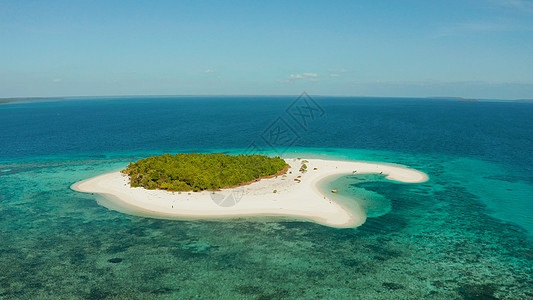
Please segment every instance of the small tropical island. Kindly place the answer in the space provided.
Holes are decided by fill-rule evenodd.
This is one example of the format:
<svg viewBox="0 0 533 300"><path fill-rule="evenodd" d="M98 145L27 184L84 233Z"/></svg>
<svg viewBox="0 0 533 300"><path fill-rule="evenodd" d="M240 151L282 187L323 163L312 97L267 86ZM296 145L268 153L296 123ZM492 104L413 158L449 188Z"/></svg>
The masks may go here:
<svg viewBox="0 0 533 300"><path fill-rule="evenodd" d="M245 185L261 179L285 174L290 166L281 158L254 154L250 155L230 155L219 153L202 154L196 153L181 153L176 155L167 154L149 157L129 164L127 168L120 172L130 177L130 183L132 187L141 187L152 190L157 189L172 191L192 191L197 192L205 190L217 190Z"/></svg>
<svg viewBox="0 0 533 300"><path fill-rule="evenodd" d="M123 170L94 177L74 184L71 188L76 191L102 195L97 198L98 203L110 209L129 214L146 217L173 219L205 219L238 218L253 216L284 218L312 221L327 226L342 228L358 227L366 221L366 211L356 201L349 199L345 201L334 196L335 192L320 190L320 182L327 177L347 174L382 174L386 179L407 183L417 183L427 181L428 177L425 173L399 165L371 162L294 158L269 157L262 155L241 155L182 153L148 157L131 163Z"/></svg>

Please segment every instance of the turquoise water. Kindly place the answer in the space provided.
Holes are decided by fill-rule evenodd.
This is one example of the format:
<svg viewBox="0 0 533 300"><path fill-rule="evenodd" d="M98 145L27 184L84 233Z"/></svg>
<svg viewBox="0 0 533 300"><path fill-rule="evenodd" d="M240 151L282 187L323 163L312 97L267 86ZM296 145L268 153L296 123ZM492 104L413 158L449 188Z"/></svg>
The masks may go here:
<svg viewBox="0 0 533 300"><path fill-rule="evenodd" d="M380 217L388 213L392 210L392 201L383 195L369 189L362 187L369 182L373 182L378 184L381 186L385 185L385 176L374 174L361 175L339 176L332 176L325 179L319 183L320 189L329 195L329 197L344 205L346 207L354 206L363 208L368 218L373 218ZM328 193L328 191L332 191L337 189L338 193Z"/></svg>
<svg viewBox="0 0 533 300"><path fill-rule="evenodd" d="M240 153L283 111L293 99L232 100L227 106L223 99L211 100L206 112L189 118L194 105L184 100L165 99L151 103L145 99L14 104L0 107L0 187L0 298L75 298L92 299L115 298L189 298L198 297L237 299L351 298L469 299L482 298L533 299L532 185L529 143L523 141L531 131L526 120L511 137L507 128L492 132L478 127L490 112L476 117L460 129L473 137L469 140L449 128L437 129L437 118L411 121L415 111L432 113L446 103L424 104L423 100L386 99L371 103L347 99L322 103L326 116L297 133L301 138L282 154L286 157L326 158L374 161L401 164L426 172L431 180L420 184L405 184L386 180L378 175L353 175L330 178L321 183L324 189L337 188L342 201L353 201L367 209L368 219L363 226L353 229L335 229L308 222L272 218L244 219L217 221L183 221L152 219L123 214L98 205L98 195L78 193L69 189L72 183L103 173L121 169L130 161L162 152L190 151ZM351 124L344 126L355 114L368 124L367 138ZM421 131L434 133L419 139L414 122L426 125ZM385 122L391 111L403 116L391 123ZM389 144L388 135L394 140L401 136L404 144ZM452 120L462 120L462 113L445 117ZM246 107L240 101L257 101ZM263 113L248 116L249 110ZM164 115L157 123L154 114ZM511 108L496 107L503 113ZM267 149L266 153L275 154L277 150ZM472 153L475 143L480 150Z"/></svg>

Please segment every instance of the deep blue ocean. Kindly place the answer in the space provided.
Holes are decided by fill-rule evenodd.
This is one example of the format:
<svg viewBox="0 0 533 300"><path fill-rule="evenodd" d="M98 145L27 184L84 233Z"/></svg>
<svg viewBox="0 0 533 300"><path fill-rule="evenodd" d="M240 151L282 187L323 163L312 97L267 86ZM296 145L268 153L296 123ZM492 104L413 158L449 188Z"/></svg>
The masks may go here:
<svg viewBox="0 0 533 300"><path fill-rule="evenodd" d="M14 102L0 105L0 299L58 298L101 299L107 298L168 299L200 297L230 299L360 298L367 299L533 299L533 102L465 101L438 99L303 97L159 97L71 98L58 100ZM428 173L430 181L419 184L404 184L388 181L377 175L355 175L330 178L323 183L324 189L339 188L339 196L364 203L369 217L361 227L350 229L335 229L304 221L269 218L210 221L192 220L178 221L136 217L110 210L98 204L99 195L83 194L69 189L74 182L126 167L129 162L153 155L181 152L261 153L279 156L374 161L401 164Z"/></svg>

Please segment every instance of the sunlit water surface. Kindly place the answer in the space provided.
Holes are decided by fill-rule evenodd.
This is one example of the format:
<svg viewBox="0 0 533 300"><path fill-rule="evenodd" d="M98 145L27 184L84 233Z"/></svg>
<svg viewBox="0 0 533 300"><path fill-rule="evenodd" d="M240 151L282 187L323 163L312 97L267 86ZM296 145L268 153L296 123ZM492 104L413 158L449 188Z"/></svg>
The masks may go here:
<svg viewBox="0 0 533 300"><path fill-rule="evenodd" d="M182 98L70 99L64 101L3 104L0 108L0 298L48 298L53 297L95 299L110 297L133 298L189 298L196 297L237 299L352 298L376 299L419 298L495 298L522 299L533 298L533 200L532 125L533 104L492 102L466 103L455 101L418 99L315 98L324 112L302 127L286 114L294 97ZM104 173L122 169L131 161L164 152L175 153L183 151L241 153L255 140L267 154L294 157L376 161L405 165L428 173L430 181L419 184L406 184L386 180L380 174L339 176L326 179L319 184L324 193L336 188L340 193L331 196L348 205L359 205L365 208L368 218L363 226L352 229L337 229L297 220L270 218L249 218L215 221L180 221L145 218L112 211L98 204L99 196L71 191L70 184ZM285 120L299 136L292 147L273 149L260 137L278 117Z"/></svg>

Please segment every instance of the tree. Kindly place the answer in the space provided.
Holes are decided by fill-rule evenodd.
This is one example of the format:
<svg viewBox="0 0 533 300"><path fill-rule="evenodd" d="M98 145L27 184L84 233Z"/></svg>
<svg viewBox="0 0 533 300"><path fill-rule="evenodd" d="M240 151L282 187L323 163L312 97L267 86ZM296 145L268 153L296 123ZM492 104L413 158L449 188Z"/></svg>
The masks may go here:
<svg viewBox="0 0 533 300"><path fill-rule="evenodd" d="M129 164L122 172L130 177L131 187L143 187L149 189L161 189L175 191L198 191L210 189L217 189L230 186L234 186L266 176L280 174L289 167L284 160L279 157L273 158L261 155L227 155L219 153L211 154L203 154L193 153L187 154L182 153L174 155L168 154L149 157Z"/></svg>

